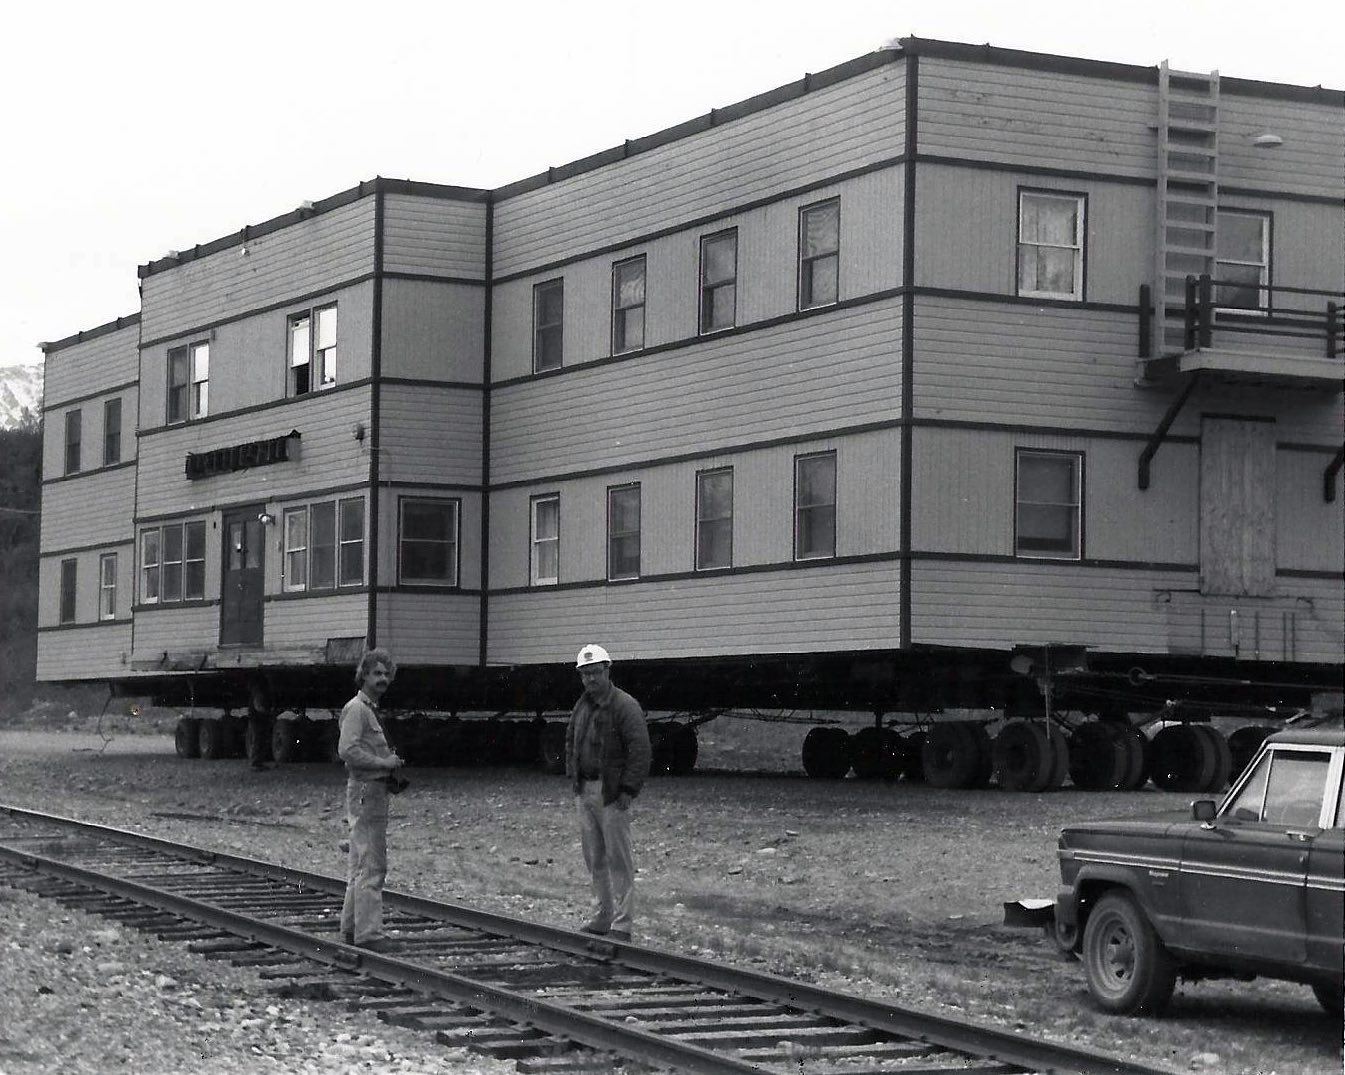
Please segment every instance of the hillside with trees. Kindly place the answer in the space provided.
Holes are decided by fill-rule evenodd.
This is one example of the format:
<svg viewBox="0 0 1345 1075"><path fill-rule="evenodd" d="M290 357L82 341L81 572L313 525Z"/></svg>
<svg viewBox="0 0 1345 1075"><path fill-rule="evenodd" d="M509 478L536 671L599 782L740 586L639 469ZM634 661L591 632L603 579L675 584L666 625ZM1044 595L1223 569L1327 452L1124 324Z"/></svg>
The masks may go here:
<svg viewBox="0 0 1345 1075"><path fill-rule="evenodd" d="M32 700L35 684L38 588L39 516L41 493L41 432L39 422L30 415L16 428L0 429L0 710L25 708Z"/></svg>

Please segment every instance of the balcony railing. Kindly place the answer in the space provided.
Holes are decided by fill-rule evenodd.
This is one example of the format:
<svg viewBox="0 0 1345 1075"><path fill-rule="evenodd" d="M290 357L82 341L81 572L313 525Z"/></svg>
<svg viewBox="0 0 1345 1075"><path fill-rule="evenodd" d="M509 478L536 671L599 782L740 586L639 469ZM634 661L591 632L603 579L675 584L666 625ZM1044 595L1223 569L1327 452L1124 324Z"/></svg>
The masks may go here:
<svg viewBox="0 0 1345 1075"><path fill-rule="evenodd" d="M1321 340L1324 357L1334 358L1341 353L1341 302L1345 295L1314 289L1249 284L1244 281L1225 281L1203 274L1199 276L1188 275L1185 280L1184 343L1186 350L1213 347L1216 328L1223 344L1257 345L1256 337L1276 337L1281 340L1292 339ZM1249 292L1265 300L1254 306L1244 304Z"/></svg>

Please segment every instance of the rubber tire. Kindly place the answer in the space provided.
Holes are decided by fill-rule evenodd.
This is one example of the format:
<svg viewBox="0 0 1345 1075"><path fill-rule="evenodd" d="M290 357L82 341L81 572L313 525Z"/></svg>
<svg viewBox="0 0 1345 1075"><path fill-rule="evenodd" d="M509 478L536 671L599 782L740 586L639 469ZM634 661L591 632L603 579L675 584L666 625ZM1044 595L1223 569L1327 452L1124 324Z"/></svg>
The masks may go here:
<svg viewBox="0 0 1345 1075"><path fill-rule="evenodd" d="M1195 725L1180 724L1168 726L1159 731L1151 741L1152 779L1157 786L1167 791L1194 792L1204 791L1214 775L1218 760L1216 748Z"/></svg>
<svg viewBox="0 0 1345 1075"><path fill-rule="evenodd" d="M1123 738L1125 730L1100 721L1090 721L1075 728L1070 739L1070 779L1075 787L1084 790L1117 790L1122 786L1130 758L1130 750Z"/></svg>
<svg viewBox="0 0 1345 1075"><path fill-rule="evenodd" d="M1273 733L1276 729L1270 726L1250 725L1234 730L1228 738L1231 755L1232 776L1240 775L1251 762L1266 737Z"/></svg>
<svg viewBox="0 0 1345 1075"><path fill-rule="evenodd" d="M1043 774L1047 773L1051 761L1047 729L1039 721L1015 720L1010 722L998 733L993 746L994 767L998 774L1000 787L1008 791L1039 791L1044 784Z"/></svg>
<svg viewBox="0 0 1345 1075"><path fill-rule="evenodd" d="M1177 976L1177 964L1130 895L1113 891L1103 896L1089 915L1083 934L1082 961L1090 995L1098 1008L1107 1013L1155 1015L1162 1013L1172 996Z"/></svg>
<svg viewBox="0 0 1345 1075"><path fill-rule="evenodd" d="M1206 786L1198 790L1211 793L1220 792L1226 788L1233 773L1231 748L1225 736L1211 724L1194 725L1205 738L1214 754L1214 769Z"/></svg>
<svg viewBox="0 0 1345 1075"><path fill-rule="evenodd" d="M304 760L322 763L332 764L341 762L338 750L339 744L339 721L335 720L309 721L304 741Z"/></svg>
<svg viewBox="0 0 1345 1075"><path fill-rule="evenodd" d="M694 770L698 756L698 735L695 727L685 724L677 724L673 726L671 747L672 755L670 769L671 774L677 776L688 775Z"/></svg>
<svg viewBox="0 0 1345 1075"><path fill-rule="evenodd" d="M902 758L899 745L893 742L888 730L873 725L858 730L850 735L850 755L853 769L857 778L866 780L893 779L900 774Z"/></svg>
<svg viewBox="0 0 1345 1075"><path fill-rule="evenodd" d="M983 766L980 747L971 730L963 721L937 722L929 729L922 751L922 761L926 782L933 787L948 789L965 789L972 786Z"/></svg>
<svg viewBox="0 0 1345 1075"><path fill-rule="evenodd" d="M200 722L198 738L199 737L200 757L207 760L218 760L230 756L231 736L225 717L215 719L204 719Z"/></svg>
<svg viewBox="0 0 1345 1075"><path fill-rule="evenodd" d="M187 759L200 757L200 744L199 737L200 723L199 719L183 717L179 719L175 728L174 736L175 750L178 757Z"/></svg>
<svg viewBox="0 0 1345 1075"><path fill-rule="evenodd" d="M822 726L815 726L807 732L801 746L801 764L806 774L810 777L819 779L828 777L830 768L827 761L829 734L829 729Z"/></svg>
<svg viewBox="0 0 1345 1075"><path fill-rule="evenodd" d="M302 755L302 743L300 729L300 721L295 719L278 719L273 723L271 743L273 760L279 764L288 764L298 761Z"/></svg>
<svg viewBox="0 0 1345 1075"><path fill-rule="evenodd" d="M923 764L923 751L924 745L927 740L927 732L919 730L904 737L906 752L906 760L902 774L908 782L922 784L926 782Z"/></svg>
<svg viewBox="0 0 1345 1075"><path fill-rule="evenodd" d="M566 726L563 722L547 722L540 735L538 745L538 755L542 770L549 775L564 775L566 766L565 748Z"/></svg>
<svg viewBox="0 0 1345 1075"><path fill-rule="evenodd" d="M1069 771L1069 745L1064 733L1052 725L1049 731L1051 765L1047 772L1047 781L1042 791L1059 791L1063 786Z"/></svg>
<svg viewBox="0 0 1345 1075"><path fill-rule="evenodd" d="M271 720L263 714L250 714L245 723L244 732L244 753L252 765L259 766L271 761Z"/></svg>
<svg viewBox="0 0 1345 1075"><path fill-rule="evenodd" d="M1127 766L1120 790L1137 791L1149 782L1151 761L1150 741L1139 728L1132 725L1117 730L1127 750Z"/></svg>

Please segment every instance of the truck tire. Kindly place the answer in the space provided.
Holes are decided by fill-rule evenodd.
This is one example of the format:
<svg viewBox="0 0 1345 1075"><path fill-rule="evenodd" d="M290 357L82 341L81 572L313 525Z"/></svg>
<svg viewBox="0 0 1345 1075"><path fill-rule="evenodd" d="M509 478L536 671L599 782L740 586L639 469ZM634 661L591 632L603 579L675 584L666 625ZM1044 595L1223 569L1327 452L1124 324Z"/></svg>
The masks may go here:
<svg viewBox="0 0 1345 1075"><path fill-rule="evenodd" d="M1151 742L1152 779L1157 786L1168 791L1193 792L1205 791L1212 780L1218 763L1218 755L1214 744L1193 724L1174 724L1159 730Z"/></svg>
<svg viewBox="0 0 1345 1075"><path fill-rule="evenodd" d="M199 739L200 721L195 718L182 717L176 724L174 736L175 750L178 757L183 758L197 758L200 754L200 744Z"/></svg>
<svg viewBox="0 0 1345 1075"><path fill-rule="evenodd" d="M1273 726L1251 725L1238 728L1229 735L1228 739L1231 755L1231 773L1235 776L1241 773L1251 761L1265 739L1276 730Z"/></svg>
<svg viewBox="0 0 1345 1075"><path fill-rule="evenodd" d="M926 781L930 786L947 789L963 789L972 787L983 769L982 749L970 727L960 720L934 723L929 730L922 751L923 769Z"/></svg>
<svg viewBox="0 0 1345 1075"><path fill-rule="evenodd" d="M1206 786L1198 790L1209 792L1219 792L1227 787L1232 773L1232 757L1230 744L1224 735L1212 725L1203 724L1194 726L1206 740L1214 755L1214 769Z"/></svg>
<svg viewBox="0 0 1345 1075"><path fill-rule="evenodd" d="M218 760L230 756L231 736L226 718L201 719L198 735L201 758L208 760Z"/></svg>
<svg viewBox="0 0 1345 1075"><path fill-rule="evenodd" d="M1027 720L1014 720L1005 725L994 741L993 750L994 768L998 772L1000 786L1006 791L1039 791L1044 787L1046 773L1052 763L1048 730L1039 722Z"/></svg>
<svg viewBox="0 0 1345 1075"><path fill-rule="evenodd" d="M685 724L674 724L672 735L672 757L670 770L672 774L677 776L690 774L694 770L698 756L698 737L695 727Z"/></svg>
<svg viewBox="0 0 1345 1075"><path fill-rule="evenodd" d="M1124 777L1119 790L1130 791L1140 790L1148 781L1150 774L1150 753L1149 740L1140 729L1131 724L1123 728L1118 727L1117 734L1121 737L1127 752L1127 764Z"/></svg>
<svg viewBox="0 0 1345 1075"><path fill-rule="evenodd" d="M1115 1014L1160 1014L1171 999L1177 976L1177 964L1131 896L1125 893L1113 891L1103 896L1089 915L1083 936L1082 957L1089 992L1097 1006L1103 1011Z"/></svg>
<svg viewBox="0 0 1345 1075"><path fill-rule="evenodd" d="M273 758L277 764L288 764L296 761L300 758L301 744L299 730L299 721L292 719L278 719L273 722L271 745Z"/></svg>
<svg viewBox="0 0 1345 1075"><path fill-rule="evenodd" d="M565 753L566 723L551 721L546 723L539 738L539 758L543 771L550 775L564 775L566 762Z"/></svg>
<svg viewBox="0 0 1345 1075"><path fill-rule="evenodd" d="M1130 756L1130 749L1122 737L1126 735L1125 729L1099 721L1089 721L1074 729L1070 742L1070 777L1075 787L1085 790L1119 790L1123 784Z"/></svg>
<svg viewBox="0 0 1345 1075"><path fill-rule="evenodd" d="M251 713L247 719L244 731L245 753L252 766L260 766L271 760L271 745L272 731L270 718L261 713Z"/></svg>

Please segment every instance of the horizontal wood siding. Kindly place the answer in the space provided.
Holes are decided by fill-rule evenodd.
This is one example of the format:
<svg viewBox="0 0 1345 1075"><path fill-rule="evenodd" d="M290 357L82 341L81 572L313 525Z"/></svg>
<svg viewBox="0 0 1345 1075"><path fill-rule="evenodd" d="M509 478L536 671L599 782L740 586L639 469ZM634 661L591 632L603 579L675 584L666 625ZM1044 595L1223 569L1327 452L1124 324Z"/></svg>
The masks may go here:
<svg viewBox="0 0 1345 1075"><path fill-rule="evenodd" d="M72 479L46 483L42 488L41 546L42 552L129 540L132 532L132 515L135 499L135 467L125 467Z"/></svg>
<svg viewBox="0 0 1345 1075"><path fill-rule="evenodd" d="M391 279L383 282L383 334L380 368L383 376L479 383L483 377L485 291L482 287Z"/></svg>
<svg viewBox="0 0 1345 1075"><path fill-rule="evenodd" d="M901 405L901 303L889 300L730 337L709 339L693 347L631 359L614 368L599 367L496 390L492 399L492 480L504 482L707 449L900 417Z"/></svg>
<svg viewBox="0 0 1345 1075"><path fill-rule="evenodd" d="M243 312L295 300L307 294L330 289L334 283L372 273L374 262L374 196L367 196L355 202L248 241L245 247L234 246L142 279L142 339L154 340L233 317Z"/></svg>
<svg viewBox="0 0 1345 1075"><path fill-rule="evenodd" d="M532 664L565 661L588 639L606 639L618 661L782 652L809 653L843 650L895 648L899 640L899 576L896 563L836 564L813 568L567 591L542 591L493 597L491 603L490 663Z"/></svg>
<svg viewBox="0 0 1345 1075"><path fill-rule="evenodd" d="M1249 661L1292 661L1339 664L1345 659L1345 591L1336 580L1280 578L1275 595L1264 597L1213 597L1185 589L1159 595L1167 614L1165 642L1170 653L1238 658Z"/></svg>
<svg viewBox="0 0 1345 1075"><path fill-rule="evenodd" d="M81 398L109 387L136 381L139 325L133 324L84 341L72 343L47 353L45 358L42 406L48 409L60 406L64 401ZM124 413L124 420L133 417L134 410Z"/></svg>
<svg viewBox="0 0 1345 1075"><path fill-rule="evenodd" d="M277 498L298 496L310 491L367 482L369 473L369 441L357 442L351 432L357 422L370 423L368 386L356 389L308 395L282 408L265 409L220 421L188 423L141 440L137 512L140 517L208 510L217 505L255 501L273 503ZM185 477L185 459L187 452L201 452L283 435L295 428L302 434L297 459L192 481Z"/></svg>
<svg viewBox="0 0 1345 1075"><path fill-rule="evenodd" d="M729 466L733 467L733 567L788 563L793 559L794 460L797 455L834 449L837 459L837 555L845 557L891 552L899 548L900 434L895 428L845 436L823 437L796 444L739 452L727 451L695 460L650 467L633 467L618 473L502 491L492 495L491 587L496 588L528 585L531 496L542 493L560 493L560 582L603 580L607 573L607 488L638 481L641 487L641 574L647 576L687 572L695 569L695 487L697 471Z"/></svg>
<svg viewBox="0 0 1345 1075"><path fill-rule="evenodd" d="M923 56L919 62L919 153L1034 167L1065 168L1109 175L1141 176L1152 180L1156 175L1156 140L1154 129L1158 115L1156 86L1056 72L1007 67Z"/></svg>
<svg viewBox="0 0 1345 1075"><path fill-rule="evenodd" d="M1223 92L1219 101L1219 183L1221 187L1245 187L1299 194L1336 198L1335 213L1340 216L1340 199L1345 198L1345 172L1340 164L1345 157L1345 125L1339 105L1314 104L1253 97ZM1270 148L1255 147L1254 139L1265 132L1281 136L1283 144Z"/></svg>
<svg viewBox="0 0 1345 1075"><path fill-rule="evenodd" d="M480 596L446 592L442 594L416 593L396 593L380 595L378 614L378 645L388 648L402 665L476 666L479 659Z"/></svg>
<svg viewBox="0 0 1345 1075"><path fill-rule="evenodd" d="M916 418L1021 424L1043 424L1089 430L1152 433L1176 396L1178 389L1138 388L1134 384L1138 334L1135 314L1059 307L1033 307L920 296L916 298L914 385L914 406ZM1198 436L1202 411L1276 418L1279 441L1338 444L1343 420L1339 394L1222 387L1202 384L1178 415L1169 436Z"/></svg>
<svg viewBox="0 0 1345 1075"><path fill-rule="evenodd" d="M380 490L380 533L378 580L383 585L399 584L400 500L405 499L456 499L459 503L459 586L473 590L480 587L481 544L480 493L439 489L431 487L419 488L399 486Z"/></svg>
<svg viewBox="0 0 1345 1075"><path fill-rule="evenodd" d="M832 196L841 198L841 226L839 283L841 299L855 298L900 286L902 255L902 171L890 168L834 184L634 247L507 282L496 289L493 307L492 376L499 381L532 373L533 285L558 278L564 281L563 353L566 366L609 356L611 348L612 266L617 262L642 252L647 258L647 346L694 338L699 334L700 239L734 227L739 241L735 325L747 326L797 310L799 209Z"/></svg>
<svg viewBox="0 0 1345 1075"><path fill-rule="evenodd" d="M466 202L390 193L384 196L383 271L390 273L410 273L473 279L485 279L485 232L486 206L480 202Z"/></svg>
<svg viewBox="0 0 1345 1075"><path fill-rule="evenodd" d="M101 395L70 406L46 410L42 425L42 475L46 481L63 477L65 468L65 433L66 413L80 411L81 441L81 467L79 474L85 479L97 474L103 468L105 420L105 404L112 399L121 399L120 463L132 463L135 459L138 444L136 434L136 418L139 392L133 385L118 392Z"/></svg>
<svg viewBox="0 0 1345 1075"><path fill-rule="evenodd" d="M624 160L505 200L497 204L495 224L495 273L506 275L708 215L724 214L738 206L901 154L904 144L904 67L895 63Z"/></svg>
<svg viewBox="0 0 1345 1075"><path fill-rule="evenodd" d="M127 676L131 650L131 623L104 624L77 629L41 632L38 637L36 668L37 682L69 681L94 681Z"/></svg>
<svg viewBox="0 0 1345 1075"><path fill-rule="evenodd" d="M1138 441L972 429L919 428L913 433L912 540L914 552L1009 556L1014 554L1015 455L1019 447L1082 453L1084 457L1084 557L1090 559L1197 564L1198 558L1198 446L1190 443L1165 444L1153 464L1153 482L1146 492L1137 488L1137 461L1143 445ZM1006 564L1004 571L1013 572L1018 568Z"/></svg>
<svg viewBox="0 0 1345 1075"><path fill-rule="evenodd" d="M1337 196L1342 200L1333 205L1293 201L1278 198L1226 193L1220 199L1221 208L1271 213L1272 217L1271 281L1273 286L1307 288L1345 294L1345 193ZM1327 296L1303 296L1275 293L1274 304L1277 308L1324 311ZM1315 339L1306 343L1319 355L1324 355L1324 342L1320 329ZM1293 342L1276 340L1276 349Z"/></svg>
<svg viewBox="0 0 1345 1075"><path fill-rule="evenodd" d="M70 559L76 560L76 585L75 624L93 625L99 623L99 609L100 557L114 552L117 556L117 591L115 597L115 619L130 622L133 594L134 566L134 548L129 539L129 527L127 537L123 540L108 537L103 547L41 557L38 566L38 627L53 627L59 625L61 562ZM39 641L47 633L40 632Z"/></svg>
<svg viewBox="0 0 1345 1075"><path fill-rule="evenodd" d="M162 428L167 418L166 389L168 351L174 347L208 340L210 347L209 414L218 415L286 398L288 390L289 358L289 316L333 303L337 305L337 384L346 384L370 377L372 361L372 313L374 288L371 280L351 287L329 289L281 308L253 314L237 310L234 319L202 332L195 332L143 348L141 353L140 376L142 408L141 429Z"/></svg>
<svg viewBox="0 0 1345 1075"><path fill-rule="evenodd" d="M419 481L479 485L481 481L482 433L482 397L478 390L390 384L383 386L380 396L380 479L386 481Z"/></svg>
<svg viewBox="0 0 1345 1075"><path fill-rule="evenodd" d="M916 561L912 571L911 639L915 645L965 646L1006 650L1014 646L1066 642L1105 652L1166 653L1166 609L1159 596L1164 592L1195 586L1196 573L1125 570L1051 561L1025 561L1015 564L956 561Z"/></svg>
<svg viewBox="0 0 1345 1075"><path fill-rule="evenodd" d="M1326 453L1291 451L1282 448L1276 452L1275 501L1277 569L1345 572L1345 499L1341 494L1341 480L1338 474L1335 480L1336 497L1329 503L1323 498L1323 476L1331 457Z"/></svg>
<svg viewBox="0 0 1345 1075"><path fill-rule="evenodd" d="M329 638L364 636L367 630L368 616L368 595L365 591L321 597L306 597L301 599L267 601L264 606L264 643L266 648L303 647L323 647ZM275 588L268 581L267 592L274 592Z"/></svg>
<svg viewBox="0 0 1345 1075"><path fill-rule="evenodd" d="M185 651L215 651L219 645L220 608L217 602L203 606L191 607L161 606L157 608L136 611L135 617L134 648L132 659L136 662L156 662L164 653L179 653ZM218 568L216 568L214 588L218 594ZM210 571L207 567L207 586L209 587Z"/></svg>
<svg viewBox="0 0 1345 1075"><path fill-rule="evenodd" d="M1008 295L1015 295L1019 189L1058 191L1086 195L1085 281L1088 301L1137 305L1139 287L1152 276L1154 195L1152 188L1095 180L1035 176L1028 173L922 164L917 171L916 248L915 262L917 285Z"/></svg>

